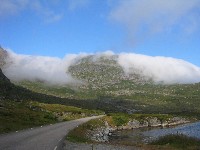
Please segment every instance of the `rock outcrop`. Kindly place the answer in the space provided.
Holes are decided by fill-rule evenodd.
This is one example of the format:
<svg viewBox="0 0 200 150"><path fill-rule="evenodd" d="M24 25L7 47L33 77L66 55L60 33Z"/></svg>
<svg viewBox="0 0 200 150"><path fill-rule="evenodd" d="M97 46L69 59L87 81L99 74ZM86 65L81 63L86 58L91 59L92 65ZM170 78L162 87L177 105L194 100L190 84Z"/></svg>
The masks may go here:
<svg viewBox="0 0 200 150"><path fill-rule="evenodd" d="M0 45L0 68L1 68L6 64L6 60L8 56L8 54L6 50L4 50Z"/></svg>
<svg viewBox="0 0 200 150"><path fill-rule="evenodd" d="M92 131L90 131L88 137L89 135L89 137L92 141L101 142L107 142L109 141L109 137L115 129L110 126L109 125L106 121L105 124L106 125L100 128L98 128Z"/></svg>
<svg viewBox="0 0 200 150"><path fill-rule="evenodd" d="M8 78L4 75L0 67L0 100L6 99L5 98L8 94L8 93L10 90L12 86L12 84Z"/></svg>
<svg viewBox="0 0 200 150"><path fill-rule="evenodd" d="M139 128L150 127L168 127L181 124L187 123L190 122L185 119L186 118L178 117L174 117L166 121L159 120L157 117L152 117L154 118L146 118L146 120L139 121L135 119L131 120L125 125L116 127L112 127L112 126L108 124L109 123L105 121L105 126L101 127L89 132L88 136L92 141L99 142L109 142L109 136L111 136L113 132L113 131L118 130L127 130Z"/></svg>
<svg viewBox="0 0 200 150"><path fill-rule="evenodd" d="M141 121L136 120L134 119L128 122L126 125L117 127L117 130L126 129L133 129L137 128L150 127L167 127L171 126L176 125L187 123L190 122L184 118L180 117L174 117L168 120L162 121L164 120L160 120L156 117L152 117L154 118L147 118Z"/></svg>
<svg viewBox="0 0 200 150"><path fill-rule="evenodd" d="M0 67L0 81L2 82L6 82L10 83L10 81L3 73Z"/></svg>

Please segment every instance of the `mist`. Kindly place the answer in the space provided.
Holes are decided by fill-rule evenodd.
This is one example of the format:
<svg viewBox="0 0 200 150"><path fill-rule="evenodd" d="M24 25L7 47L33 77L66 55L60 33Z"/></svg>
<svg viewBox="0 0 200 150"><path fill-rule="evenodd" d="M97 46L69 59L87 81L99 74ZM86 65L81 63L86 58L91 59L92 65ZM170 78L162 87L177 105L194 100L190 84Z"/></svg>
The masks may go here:
<svg viewBox="0 0 200 150"><path fill-rule="evenodd" d="M153 79L157 83L162 82L166 84L172 84L177 83L181 84L186 83L195 83L200 82L200 68L184 60L167 57L155 56L157 57L148 56L139 54L131 53L121 53L117 54L111 51L109 51L93 54L86 54L88 53L80 54L73 54L67 55L63 58L52 57L42 56L35 56L23 55L17 54L9 50L9 56L7 60L7 66L3 68L3 71L8 78L15 81L27 80L34 81L43 81L50 84L56 84L61 85L70 84L80 84L83 82L72 77L70 73L68 73L68 68L79 60L87 56L94 56L94 61L98 60L101 56L108 57L115 59L118 64L122 67L124 71L127 75L132 73L137 70L142 76ZM115 55L117 57L111 57Z"/></svg>
<svg viewBox="0 0 200 150"><path fill-rule="evenodd" d="M82 82L72 78L72 76L68 73L67 72L68 68L77 58L83 56L81 55L68 55L62 59L54 57L40 56L36 56L22 55L16 54L10 51L9 53L9 57L7 60L8 64L7 67L4 67L3 71L7 77L11 79L11 80L18 81L25 80L36 81L36 80L45 82L51 84L57 84L61 85L68 84L72 84L76 83L77 84Z"/></svg>
<svg viewBox="0 0 200 150"><path fill-rule="evenodd" d="M177 59L169 57L165 57L157 56L155 57L137 54L129 53L121 53L118 58L118 62L123 68L125 72L125 73L129 74L133 72L135 70L139 70L140 74L146 77L151 78L156 82L158 83L163 82L166 84L182 83L195 83L200 82L200 68L190 63L180 59Z"/></svg>
<svg viewBox="0 0 200 150"><path fill-rule="evenodd" d="M198 0L119 0L119 2L111 11L109 17L110 19L119 23L125 26L128 30L128 34L136 40L140 37L152 37L154 34L174 32L174 28L178 28L181 35L195 33L198 29L200 23L199 19L199 15L200 1Z"/></svg>

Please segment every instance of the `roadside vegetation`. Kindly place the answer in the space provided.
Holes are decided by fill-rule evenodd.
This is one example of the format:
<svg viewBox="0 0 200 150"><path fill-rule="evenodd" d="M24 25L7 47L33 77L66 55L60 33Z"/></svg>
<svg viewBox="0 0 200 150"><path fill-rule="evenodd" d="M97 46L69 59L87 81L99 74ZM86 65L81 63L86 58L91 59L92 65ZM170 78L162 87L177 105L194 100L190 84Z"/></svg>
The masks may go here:
<svg viewBox="0 0 200 150"><path fill-rule="evenodd" d="M55 123L61 121L66 121L85 117L95 115L103 114L103 112L99 110L85 109L73 106L70 106L70 104L74 104L74 101L69 99L62 99L57 97L45 95L46 94L40 94L15 85L11 83L9 79L4 75L0 68L0 118L1 122L0 127L0 133L5 133L32 127L46 124ZM76 101L75 104L79 104Z"/></svg>
<svg viewBox="0 0 200 150"><path fill-rule="evenodd" d="M152 118L156 118L161 121L163 121L161 122L167 121L173 117L173 115L163 114L132 114L116 113L112 113L107 115L109 116L107 117L111 118L106 120L108 121L110 125L115 126L122 126L126 124L130 121L132 120L136 120L140 122L143 122L147 120L148 119Z"/></svg>
<svg viewBox="0 0 200 150"><path fill-rule="evenodd" d="M72 120L89 116L102 114L102 112L100 111L90 110L78 108L79 107L68 106L57 104L48 104L31 101L32 102L29 101L17 102L9 100L4 100L6 101L1 101L0 112L0 118L1 122L0 127L0 133L5 133L9 132L23 129L42 125L56 123L56 122Z"/></svg>
<svg viewBox="0 0 200 150"><path fill-rule="evenodd" d="M76 128L70 131L67 137L68 140L74 142L94 142L96 141L92 141L90 135L89 137L89 132L94 131L99 129L108 128L116 130L120 129L121 130L124 126L126 130L127 129L132 129L128 124L128 122L134 121L134 123L138 123L133 128L146 127L150 126L151 125L150 122L148 126L144 125L143 126L144 122L148 122L152 119L155 119L155 117L157 122L158 120L162 122L168 121L174 117L176 116L165 114L132 114L116 113L112 113L101 118L92 120L79 126ZM156 126L156 125L160 126L160 125L155 123L156 124L152 124Z"/></svg>
<svg viewBox="0 0 200 150"><path fill-rule="evenodd" d="M37 108L42 111L50 112L51 113L55 116L57 120L62 121L67 121L81 118L91 116L96 116L105 113L99 110L94 110L84 109L72 106L68 106L59 104L50 104L35 102L30 102L29 104L32 109L36 109Z"/></svg>
<svg viewBox="0 0 200 150"><path fill-rule="evenodd" d="M85 58L76 64L69 67L68 71L74 78L82 81L82 84L70 86L71 85L50 85L41 81L26 81L11 83L7 80L0 80L0 101L2 105L0 107L0 118L3 122L0 126L0 132L2 133L34 126L68 120L76 119L82 117L102 114L103 111L108 115L100 119L90 121L76 128L70 132L67 138L71 141L86 142L90 142L87 132L89 130L94 130L97 128L105 127L105 121L112 127L118 127L126 125L131 120L136 120L140 122L144 122L150 118L156 118L162 122L167 121L177 115L192 121L196 121L200 119L200 83L192 84L180 84L166 85L162 83L155 83L150 79L147 80L142 76L136 72L128 76L125 75L122 68L117 65L115 59L107 59L102 57L97 62L91 61L94 58Z"/></svg>
<svg viewBox="0 0 200 150"><path fill-rule="evenodd" d="M1 119L0 128L0 133L5 133L13 131L20 130L36 126L44 125L45 124L56 123L57 121L55 117L52 113L43 111L35 110L31 110L28 106L26 102L16 102L9 100L5 100L7 101L1 101L0 114L0 121Z"/></svg>
<svg viewBox="0 0 200 150"><path fill-rule="evenodd" d="M161 146L175 149L182 150L196 150L200 149L200 140L195 138L189 137L185 135L181 134L177 134L175 135L168 135L161 137L157 140L152 142L152 143L149 144L151 145L158 146L159 144L160 148L162 148Z"/></svg>
<svg viewBox="0 0 200 150"><path fill-rule="evenodd" d="M71 141L69 142L86 143L92 143L94 144L99 142L91 139L91 137L90 133L101 134L100 132L95 132L97 131L101 131L109 126L109 129L111 126L114 127L126 125L128 121L135 119L140 120L141 122L146 120L148 118L156 117L163 120L169 120L174 117L173 115L161 114L135 114L131 115L123 114L122 113L118 114L113 113L98 119L90 120L89 122L85 123L70 131L68 135L66 136L66 140ZM142 149L147 150L155 150L159 149L168 150L195 150L200 149L200 140L195 138L189 137L185 135L181 134L171 134L173 135L168 135L161 137L158 139L150 143L146 144L141 142L142 143L137 143L135 144L128 141L127 142L123 141L122 142L123 145L135 146Z"/></svg>
<svg viewBox="0 0 200 150"><path fill-rule="evenodd" d="M93 141L92 141L88 135L88 130L94 130L98 128L104 127L105 125L105 118L107 117L102 117L104 118L94 119L89 121L85 123L70 131L66 137L66 139L72 142L77 142L86 143L95 142Z"/></svg>

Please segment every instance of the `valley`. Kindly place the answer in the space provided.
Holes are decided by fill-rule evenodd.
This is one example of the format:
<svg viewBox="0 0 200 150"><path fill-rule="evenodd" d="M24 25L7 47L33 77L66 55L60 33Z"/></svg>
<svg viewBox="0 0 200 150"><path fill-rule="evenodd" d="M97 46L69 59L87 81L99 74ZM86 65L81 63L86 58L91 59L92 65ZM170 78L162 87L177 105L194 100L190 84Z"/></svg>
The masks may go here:
<svg viewBox="0 0 200 150"><path fill-rule="evenodd" d="M98 56L92 55L78 59L67 68L66 74L70 75L76 82L69 84L53 84L41 79L37 78L33 80L19 80L9 79L4 75L4 71L15 63L9 60L9 54L5 51L1 49L0 57L1 59L0 65L2 69L0 72L0 118L3 122L0 126L0 132L3 133L29 128L46 124L50 124L59 122L72 120L85 117L106 114L107 116L102 119L97 120L93 120L69 132L68 140L75 142L106 142L101 140L96 141L86 136L91 131L98 131L98 128L104 128L107 133L107 126L110 131L125 129L132 129L136 127L141 127L162 126L172 124L176 125L189 122L194 122L200 120L200 83L193 83L189 84L183 83L179 83L167 84L163 82L156 82L153 77L144 75L142 71L133 67L131 73L127 74L117 61L117 55L107 56L102 55ZM94 138L92 134L97 134L92 132L90 136ZM173 122L174 117L176 121ZM106 139L108 141L109 135Z"/></svg>

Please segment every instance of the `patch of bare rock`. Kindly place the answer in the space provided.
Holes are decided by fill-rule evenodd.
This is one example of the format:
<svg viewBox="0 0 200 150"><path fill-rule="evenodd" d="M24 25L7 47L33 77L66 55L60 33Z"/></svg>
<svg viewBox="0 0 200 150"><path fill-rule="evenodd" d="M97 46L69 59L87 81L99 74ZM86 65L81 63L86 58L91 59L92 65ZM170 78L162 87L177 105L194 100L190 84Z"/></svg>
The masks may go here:
<svg viewBox="0 0 200 150"><path fill-rule="evenodd" d="M134 119L128 122L126 125L115 127L110 126L107 122L105 122L105 126L98 128L94 130L88 132L88 139L89 137L92 141L99 142L109 142L109 136L111 136L113 131L118 130L129 130L138 128L151 127L168 127L177 125L182 124L190 122L184 118L178 117L174 117L167 121L162 121L157 118L158 117L152 117L154 118L149 118L145 120L139 121Z"/></svg>

